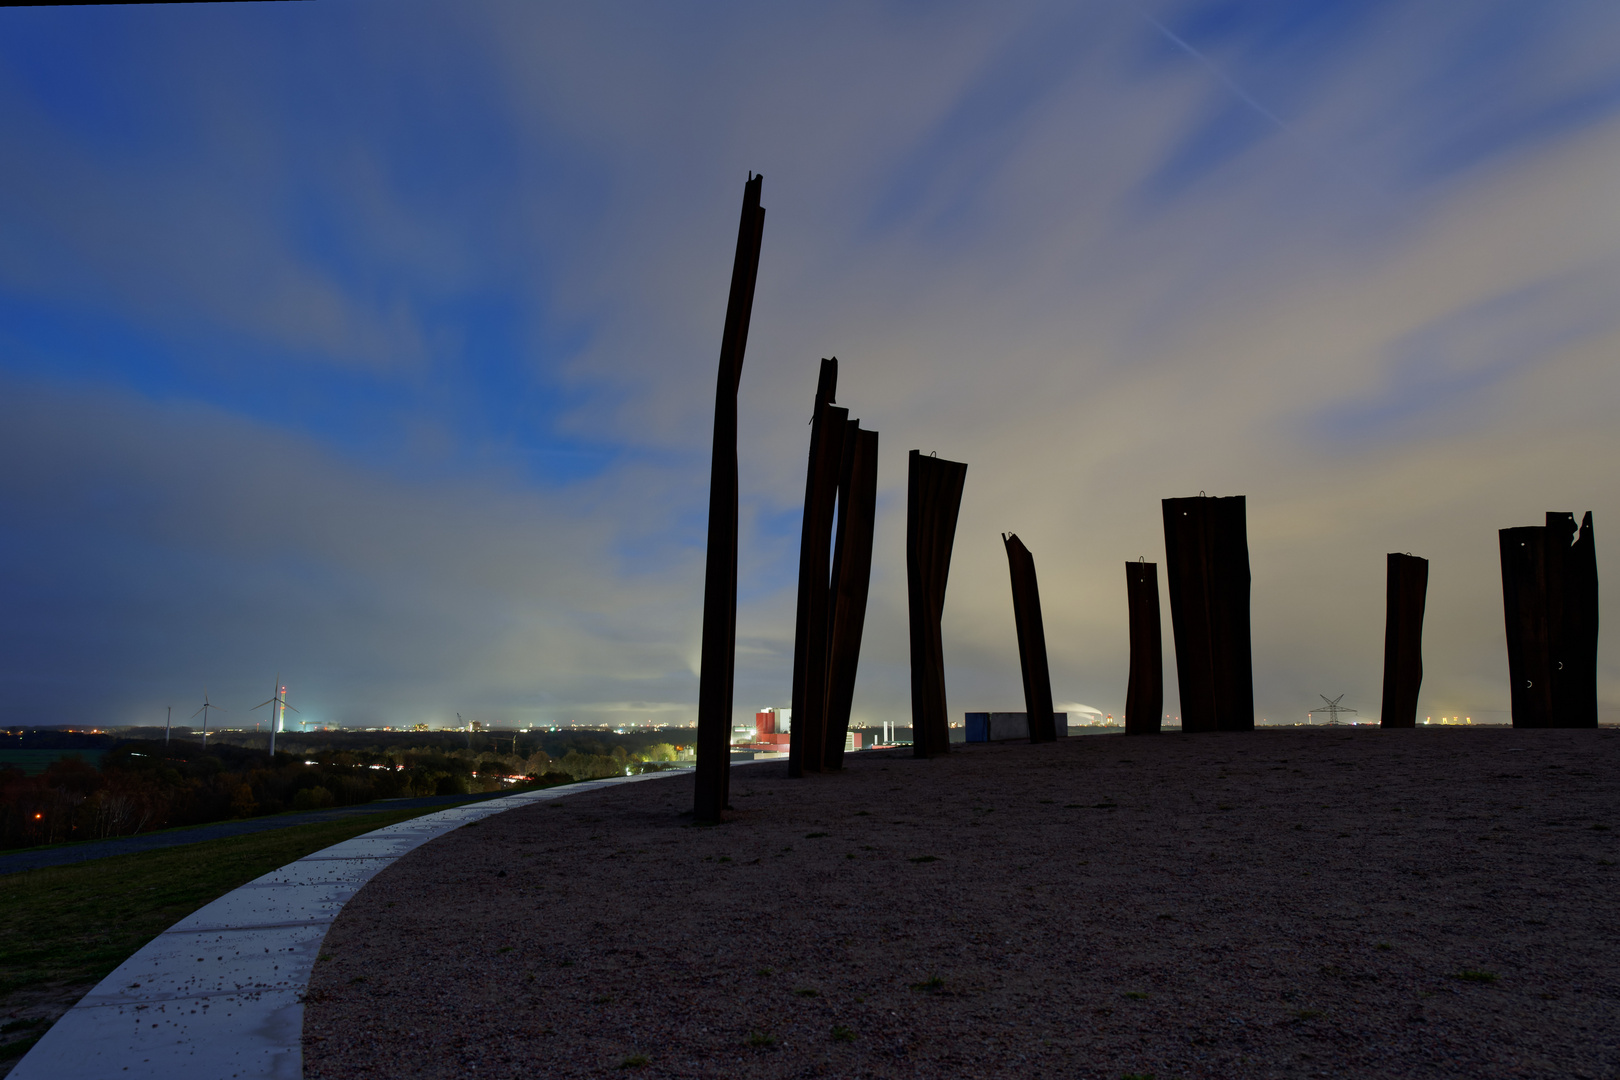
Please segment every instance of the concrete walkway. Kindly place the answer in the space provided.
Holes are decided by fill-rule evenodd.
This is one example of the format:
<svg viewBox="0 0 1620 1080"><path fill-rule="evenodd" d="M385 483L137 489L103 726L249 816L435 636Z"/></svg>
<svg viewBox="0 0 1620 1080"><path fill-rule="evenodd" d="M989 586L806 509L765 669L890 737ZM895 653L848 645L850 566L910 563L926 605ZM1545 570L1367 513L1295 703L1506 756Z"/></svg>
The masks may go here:
<svg viewBox="0 0 1620 1080"><path fill-rule="evenodd" d="M312 854L228 893L170 928L122 964L62 1017L14 1068L8 1080L225 1080L229 1078L302 1079L303 995L328 928L350 898L377 873L413 849L456 828L504 811L589 790L686 773L674 771L578 783L499 797L430 814L368 833Z"/></svg>

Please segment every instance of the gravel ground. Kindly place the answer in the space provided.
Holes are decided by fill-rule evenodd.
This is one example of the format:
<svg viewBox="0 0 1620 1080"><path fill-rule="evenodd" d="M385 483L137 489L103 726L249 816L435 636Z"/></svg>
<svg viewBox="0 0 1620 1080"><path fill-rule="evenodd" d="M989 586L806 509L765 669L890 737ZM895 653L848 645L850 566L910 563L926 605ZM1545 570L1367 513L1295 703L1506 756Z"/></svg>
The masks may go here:
<svg viewBox="0 0 1620 1080"><path fill-rule="evenodd" d="M1251 734L1074 737L1055 744L973 746L929 762L890 752L850 755L845 773L791 781L777 762L734 770L732 819L719 827L692 827L690 776L595 792L501 815L427 844L379 875L349 904L331 930L307 998L304 1035L306 1077L1101 1077L1620 1077L1620 901L1620 731L1268 729Z"/></svg>

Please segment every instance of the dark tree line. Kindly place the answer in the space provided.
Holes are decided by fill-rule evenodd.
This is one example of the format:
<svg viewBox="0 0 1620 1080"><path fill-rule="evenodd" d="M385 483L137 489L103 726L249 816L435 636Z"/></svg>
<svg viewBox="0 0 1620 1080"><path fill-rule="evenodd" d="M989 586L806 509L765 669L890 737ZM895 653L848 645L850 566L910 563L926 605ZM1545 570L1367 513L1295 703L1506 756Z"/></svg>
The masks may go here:
<svg viewBox="0 0 1620 1080"><path fill-rule="evenodd" d="M249 732L211 732L207 749L188 730L177 731L166 745L151 729L137 732L159 738L129 739L126 734L75 733L36 729L7 738L6 746L23 749L60 749L67 753L36 776L15 767L0 766L0 847L9 848L116 836L222 820L415 796L473 794L623 775L675 758L675 747L664 734L621 735L590 731L487 733L441 732L327 732L284 735L273 758ZM100 752L99 768L72 751Z"/></svg>

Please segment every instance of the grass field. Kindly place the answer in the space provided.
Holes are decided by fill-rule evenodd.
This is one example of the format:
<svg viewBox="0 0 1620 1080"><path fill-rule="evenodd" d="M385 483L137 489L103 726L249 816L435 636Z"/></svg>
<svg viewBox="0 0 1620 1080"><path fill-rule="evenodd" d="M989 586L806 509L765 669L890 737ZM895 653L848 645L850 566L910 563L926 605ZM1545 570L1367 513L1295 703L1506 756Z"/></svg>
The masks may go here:
<svg viewBox="0 0 1620 1080"><path fill-rule="evenodd" d="M449 807L435 806L352 818L0 876L0 1076L79 998L133 953L177 921L220 896L268 872L321 849L384 826Z"/></svg>
<svg viewBox="0 0 1620 1080"><path fill-rule="evenodd" d="M18 767L25 775L39 775L53 762L65 757L74 756L78 757L91 766L99 767L104 751L100 750L59 750L0 749L0 768L8 765Z"/></svg>

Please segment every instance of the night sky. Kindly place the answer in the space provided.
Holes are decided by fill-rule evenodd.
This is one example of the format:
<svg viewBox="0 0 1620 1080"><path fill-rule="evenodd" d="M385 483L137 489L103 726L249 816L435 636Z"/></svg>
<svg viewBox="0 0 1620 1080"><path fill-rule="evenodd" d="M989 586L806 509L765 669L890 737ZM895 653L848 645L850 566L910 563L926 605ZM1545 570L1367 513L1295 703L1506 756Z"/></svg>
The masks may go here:
<svg viewBox="0 0 1620 1080"><path fill-rule="evenodd" d="M1124 561L1163 561L1160 498L1207 493L1248 496L1257 710L1267 720L1298 720L1323 692L1375 719L1381 678L1385 552L1405 550L1432 560L1420 715L1508 719L1497 529L1593 510L1602 576L1620 528L1620 7L1607 0L1360 2L543 4L393 1L0 10L0 723L115 725L188 717L207 691L239 725L280 675L302 720L348 724L691 722L695 714L713 390L738 211L748 171L763 173L767 218L740 409L742 527L736 700L739 714L789 701L800 507L818 358L840 358L839 403L881 434L880 515L855 721L909 720L904 545L906 451L916 448L970 465L943 621L950 711L1023 708L1002 531L1022 536L1039 569L1056 699L1122 713L1127 673ZM1609 638L1599 652L1603 719L1620 720L1620 664ZM1166 647L1167 710L1176 712L1172 650Z"/></svg>

